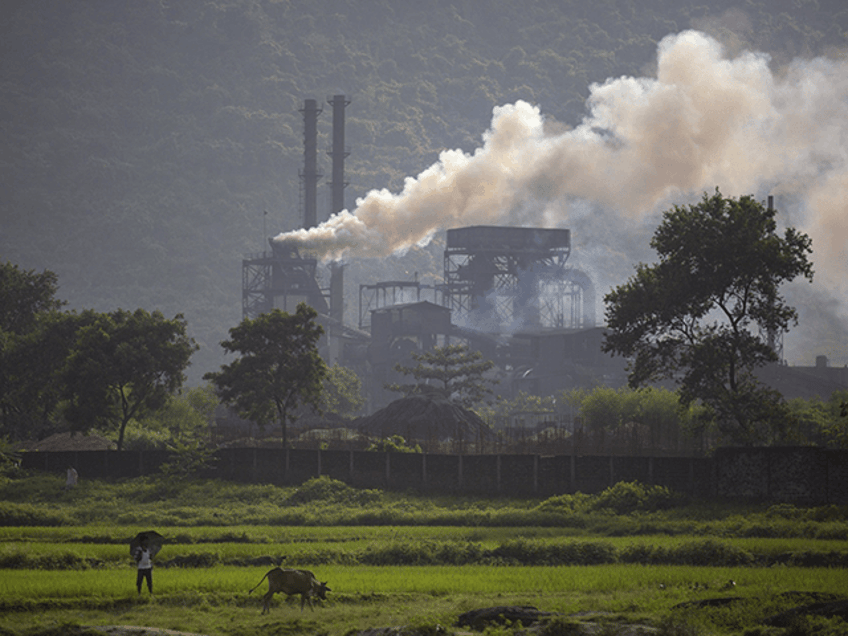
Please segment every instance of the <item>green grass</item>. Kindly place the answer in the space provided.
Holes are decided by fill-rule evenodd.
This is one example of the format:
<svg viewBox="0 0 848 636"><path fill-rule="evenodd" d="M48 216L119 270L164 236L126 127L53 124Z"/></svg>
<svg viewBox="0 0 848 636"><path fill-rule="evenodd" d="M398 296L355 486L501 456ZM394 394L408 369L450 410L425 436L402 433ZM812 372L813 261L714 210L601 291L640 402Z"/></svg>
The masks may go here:
<svg viewBox="0 0 848 636"><path fill-rule="evenodd" d="M422 634L435 634L437 624L451 628L461 612L496 605L526 605L614 624L644 623L661 627L660 636L700 636L749 633L764 636L838 635L838 621L787 631L762 628L761 618L800 603L804 597L785 593L841 594L848 590L848 522L845 509L831 506L816 508L681 501L666 509L641 509L641 487L630 486L593 497L582 495L523 501L441 497L361 491L325 479L298 488L240 485L213 481L166 485L152 478L113 483L89 482L75 492L63 492L57 479L36 475L0 482L0 606L0 635L36 636L73 631L75 625L146 625L220 636L256 633L347 635L352 629L410 624L426 627ZM251 595L246 594L282 556L286 566L309 568L332 587L328 602L311 613L278 598L270 615L259 614L265 584ZM136 595L134 565L128 553L128 538L144 529L156 529L169 539L156 561L154 598ZM718 608L674 610L679 603L736 595L743 600ZM634 509L618 515L598 503L609 502Z"/></svg>
<svg viewBox="0 0 848 636"><path fill-rule="evenodd" d="M624 594L639 598L650 609L668 609L679 602L730 595L754 598L763 593L772 594L801 590L808 592L836 592L848 590L848 571L840 569L788 568L778 572L768 568L701 568L670 566L643 567L630 565L544 567L430 566L412 567L326 566L302 564L314 572L319 579L328 581L332 590L328 605L347 604L372 596L430 596L459 595L489 597L500 595L512 602L518 599L545 598L547 607L555 611L579 611L582 600ZM73 572L29 571L25 577L4 576L0 581L0 602L7 612L17 603L36 605L39 598L48 607L58 600L91 603L93 598L105 603L135 598L135 571L129 566L124 569ZM169 597L211 594L229 602L259 605L257 593L264 593L266 583L250 596L246 593L259 583L268 568L223 566L213 569L155 569L155 593L164 604ZM723 589L732 579L737 584L731 589Z"/></svg>
<svg viewBox="0 0 848 636"><path fill-rule="evenodd" d="M314 613L304 613L304 625L334 626L330 633L345 633L345 627L379 604L384 612L409 620L408 612L423 612L423 617L433 616L433 608L440 608L440 620L453 622L462 611L494 605L532 605L544 610L569 614L580 612L605 612L642 621L671 614L675 605L688 601L735 595L748 599L749 626L764 615L758 606L772 611L782 606L776 596L789 591L832 592L848 589L848 573L844 570L793 568L776 573L772 569L615 566L577 567L370 567L314 566L313 571L333 589L328 602ZM25 578L3 577L0 581L0 607L4 616L0 624L12 628L34 615L55 616L80 611L99 612L99 624L126 620L125 615L156 609L145 616L144 624L173 628L178 614L183 627L205 622L198 617L225 608L243 618L244 625L259 625L269 620L301 618L299 608L278 599L268 619L258 616L265 584L250 595L246 592L260 582L266 568L221 567L210 570L184 569L158 569L155 573L155 598L135 596L133 569L63 573L42 571L29 572ZM226 624L206 627L206 633L227 634ZM732 590L722 589L730 579L737 583ZM719 613L721 620L728 620L725 611Z"/></svg>
<svg viewBox="0 0 848 636"><path fill-rule="evenodd" d="M443 527L411 527L315 528L309 527L221 533L220 529L193 528L188 534L179 528L158 528L169 540L157 559L160 567L216 567L220 565L259 566L277 564L284 560L287 565L310 563L349 565L387 564L432 565L469 564L505 565L626 563L668 565L801 565L848 566L848 544L833 540L710 538L687 536L575 537L547 529L537 533L527 528L476 529ZM131 562L127 544L132 532L122 529L109 533L106 529L78 528L4 528L0 550L0 569L80 569L122 567Z"/></svg>

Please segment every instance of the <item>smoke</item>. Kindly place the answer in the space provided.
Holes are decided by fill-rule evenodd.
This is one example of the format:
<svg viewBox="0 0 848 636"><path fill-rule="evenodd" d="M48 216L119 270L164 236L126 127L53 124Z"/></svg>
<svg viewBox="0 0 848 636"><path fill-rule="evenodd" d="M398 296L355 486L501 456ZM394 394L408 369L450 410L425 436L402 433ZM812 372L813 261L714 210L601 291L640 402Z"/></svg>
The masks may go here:
<svg viewBox="0 0 848 636"><path fill-rule="evenodd" d="M438 161L416 177L407 178L402 193L375 190L357 200L354 211L342 211L317 227L280 234L275 240L299 239L322 258L381 257L427 243L437 230L460 226L493 224L575 228L591 209L602 215L612 245L625 243L629 229L657 223L658 213L676 203L688 203L718 186L725 196L773 194L792 208L782 211L782 220L809 234L813 240L816 282L836 297L848 297L848 61L821 58L794 61L778 73L771 70L769 55L746 50L730 58L718 41L696 30L665 37L658 46L656 77L621 77L591 86L586 119L574 129L551 131L538 107L522 101L494 108L491 128L483 134L483 145L471 155L454 149L441 154Z"/></svg>

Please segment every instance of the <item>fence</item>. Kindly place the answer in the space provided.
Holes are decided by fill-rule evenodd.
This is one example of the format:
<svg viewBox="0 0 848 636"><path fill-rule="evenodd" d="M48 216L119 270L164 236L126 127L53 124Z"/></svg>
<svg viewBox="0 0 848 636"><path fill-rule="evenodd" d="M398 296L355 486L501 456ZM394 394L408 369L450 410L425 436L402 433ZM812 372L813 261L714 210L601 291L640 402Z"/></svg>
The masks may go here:
<svg viewBox="0 0 848 636"><path fill-rule="evenodd" d="M711 457L673 457L498 454L476 455L371 452L352 450L229 448L216 450L214 467L207 470L205 476L243 482L294 485L324 474L357 487L443 493L542 497L573 492L596 493L620 481L633 481L664 486L695 497L717 497L811 503L848 503L848 451L827 450L815 447L786 447L778 448L721 448ZM73 465L83 478L129 478L156 473L169 456L167 451L66 451L58 452L28 452L23 455L22 467L63 474L67 467Z"/></svg>

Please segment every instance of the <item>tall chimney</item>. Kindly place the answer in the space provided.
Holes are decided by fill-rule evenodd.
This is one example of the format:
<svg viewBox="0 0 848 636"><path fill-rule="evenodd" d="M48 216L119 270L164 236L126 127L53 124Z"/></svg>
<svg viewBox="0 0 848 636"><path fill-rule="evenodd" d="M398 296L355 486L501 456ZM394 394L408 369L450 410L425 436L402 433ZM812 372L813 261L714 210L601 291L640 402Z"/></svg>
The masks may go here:
<svg viewBox="0 0 848 636"><path fill-rule="evenodd" d="M351 102L342 95L335 95L327 102L333 106L333 141L332 150L328 153L332 158L332 180L330 184L332 196L331 214L335 214L344 209L344 189L348 185L344 180L344 160L349 154L345 148L345 107Z"/></svg>
<svg viewBox="0 0 848 636"><path fill-rule="evenodd" d="M317 118L322 111L318 108L316 99L306 99L300 111L303 115L304 123L304 167L300 175L304 190L304 228L308 229L317 226L317 187L318 181L323 175L319 174L317 168Z"/></svg>
<svg viewBox="0 0 848 636"><path fill-rule="evenodd" d="M344 179L344 160L349 154L345 148L345 108L350 102L346 100L344 95L335 95L327 102L333 106L333 141L332 150L328 153L332 158L332 180L330 184L332 194L331 215L344 210L344 190L347 185ZM331 317L343 323L344 305L344 291L343 287L344 269L342 263L333 263L330 268L331 272L330 293Z"/></svg>

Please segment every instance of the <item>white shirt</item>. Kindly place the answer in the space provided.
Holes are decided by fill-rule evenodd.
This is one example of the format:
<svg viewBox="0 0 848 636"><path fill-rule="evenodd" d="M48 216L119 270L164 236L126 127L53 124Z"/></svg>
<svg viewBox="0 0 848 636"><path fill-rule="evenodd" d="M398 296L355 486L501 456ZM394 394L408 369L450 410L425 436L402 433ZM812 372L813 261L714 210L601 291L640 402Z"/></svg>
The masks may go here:
<svg viewBox="0 0 848 636"><path fill-rule="evenodd" d="M138 569L148 569L152 568L152 564L150 560L150 554L148 550L140 548L140 558L138 561Z"/></svg>

